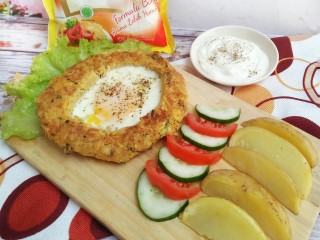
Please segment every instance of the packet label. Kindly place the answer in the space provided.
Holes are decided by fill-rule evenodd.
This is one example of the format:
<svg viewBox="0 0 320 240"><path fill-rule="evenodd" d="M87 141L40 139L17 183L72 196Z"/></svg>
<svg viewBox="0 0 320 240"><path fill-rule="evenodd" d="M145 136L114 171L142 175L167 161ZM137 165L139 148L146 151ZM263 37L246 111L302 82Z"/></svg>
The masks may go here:
<svg viewBox="0 0 320 240"><path fill-rule="evenodd" d="M115 43L121 42L129 38L133 38L151 45L154 51L160 51L168 53L172 53L174 49L174 43L167 15L167 0L84 0L80 1L76 0L42 0L47 11L50 20L49 25L49 46L56 43L57 36L67 36L71 43L75 44L79 38L85 38L89 40L97 40L106 38Z"/></svg>

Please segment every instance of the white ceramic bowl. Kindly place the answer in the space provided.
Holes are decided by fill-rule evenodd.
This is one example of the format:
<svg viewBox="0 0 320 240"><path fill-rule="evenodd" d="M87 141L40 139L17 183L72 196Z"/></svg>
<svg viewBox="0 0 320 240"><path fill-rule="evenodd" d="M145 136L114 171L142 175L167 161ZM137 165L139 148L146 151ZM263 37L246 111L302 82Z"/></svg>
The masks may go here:
<svg viewBox="0 0 320 240"><path fill-rule="evenodd" d="M279 58L279 54L277 49L275 45L269 37L260 32L250 28L241 26L236 26L231 25L227 26L223 26L214 28L207 31L198 36L193 43L191 47L190 56L193 65L199 73L208 79L220 84L230 86L242 86L251 84L256 83L262 80L271 75L277 66ZM224 36L229 37L234 37L245 40L249 41L255 44L267 55L269 62L264 74L258 77L243 79L235 81L231 81L226 79L217 79L205 72L202 68L199 62L199 51L205 44L208 40L212 40L219 37L223 37Z"/></svg>

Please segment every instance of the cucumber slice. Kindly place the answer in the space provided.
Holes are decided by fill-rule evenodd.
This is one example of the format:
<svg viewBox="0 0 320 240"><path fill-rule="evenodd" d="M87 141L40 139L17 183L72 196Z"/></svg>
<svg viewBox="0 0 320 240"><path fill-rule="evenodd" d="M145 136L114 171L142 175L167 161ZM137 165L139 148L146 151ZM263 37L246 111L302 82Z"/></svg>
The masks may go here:
<svg viewBox="0 0 320 240"><path fill-rule="evenodd" d="M181 134L183 138L184 139L190 143L202 149L203 149L211 151L220 149L226 146L228 142L228 137L220 138L203 135L198 133L193 130L187 125L183 124L180 129L181 130Z"/></svg>
<svg viewBox="0 0 320 240"><path fill-rule="evenodd" d="M148 178L145 170L143 170L139 177L137 187L137 195L139 207L145 216L154 221L160 222L169 220L174 218L178 216L185 208L189 204L189 200L178 200L180 201L170 199L164 196L161 191L157 188L153 187Z"/></svg>
<svg viewBox="0 0 320 240"><path fill-rule="evenodd" d="M205 105L201 105L197 104L195 107L196 111L200 117L201 117L209 121L225 124L226 124L234 122L238 120L240 116L241 110L240 108L236 108L222 107L218 106L214 107Z"/></svg>
<svg viewBox="0 0 320 240"><path fill-rule="evenodd" d="M174 157L168 150L167 147L163 146L159 151L158 159L158 163L161 168L162 168L164 172L176 180L182 182L194 182L202 180L208 173L209 171L209 166L205 165L193 165L185 162L179 159Z"/></svg>

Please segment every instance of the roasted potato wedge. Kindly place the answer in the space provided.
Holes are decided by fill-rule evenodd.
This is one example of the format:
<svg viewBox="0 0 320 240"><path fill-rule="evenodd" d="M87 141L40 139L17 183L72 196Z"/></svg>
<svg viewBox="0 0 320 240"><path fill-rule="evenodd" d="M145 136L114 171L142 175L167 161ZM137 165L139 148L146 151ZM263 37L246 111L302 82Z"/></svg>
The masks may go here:
<svg viewBox="0 0 320 240"><path fill-rule="evenodd" d="M249 176L238 171L223 169L213 171L204 179L201 185L202 191L208 195L211 196L224 198L231 201L247 212L251 216L253 217L267 235L272 239L283 240L287 240L291 239L291 227L287 213L283 206L278 202L276 198L272 195L255 180ZM246 239L237 237L236 239Z"/></svg>
<svg viewBox="0 0 320 240"><path fill-rule="evenodd" d="M252 177L256 180L267 190L276 197L278 201L295 214L299 214L299 210L301 201L301 197L296 185L286 172L279 168L272 162L252 150L240 147L228 147L223 150L222 154L222 158L235 168L241 172L246 174Z"/></svg>
<svg viewBox="0 0 320 240"><path fill-rule="evenodd" d="M252 150L273 162L275 165L287 173L296 185L301 195L302 199L306 199L311 189L312 181L312 175L311 168L304 156L300 152L296 147L286 140L271 132L262 128L258 127L244 127L235 132L231 138L228 146L234 147L235 146L247 148Z"/></svg>
<svg viewBox="0 0 320 240"><path fill-rule="evenodd" d="M201 197L190 203L180 216L181 221L200 235L207 239L222 240L233 240L237 239L256 240L267 240L266 236L263 231L254 219L238 206L231 202L225 199L213 197Z"/></svg>
<svg viewBox="0 0 320 240"><path fill-rule="evenodd" d="M312 168L316 166L319 159L317 152L314 146L309 139L305 135L290 124L284 121L279 120L267 117L262 117L250 120L249 120L242 123L242 126L246 127L249 126L253 126L260 127L272 132L277 135L285 139L295 146L304 156Z"/></svg>

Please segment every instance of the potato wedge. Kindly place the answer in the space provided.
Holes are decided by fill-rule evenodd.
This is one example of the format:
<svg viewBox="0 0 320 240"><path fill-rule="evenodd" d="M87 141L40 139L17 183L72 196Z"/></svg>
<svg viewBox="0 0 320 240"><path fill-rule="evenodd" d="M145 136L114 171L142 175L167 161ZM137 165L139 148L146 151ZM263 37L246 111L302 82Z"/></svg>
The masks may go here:
<svg viewBox="0 0 320 240"><path fill-rule="evenodd" d="M210 197L201 197L190 203L180 216L180 220L200 235L207 239L222 240L244 239L249 240L267 240L266 236L263 231L254 219L238 206L231 202L222 198Z"/></svg>
<svg viewBox="0 0 320 240"><path fill-rule="evenodd" d="M296 185L301 195L302 199L306 199L311 189L312 181L312 175L311 168L307 161L297 148L288 141L269 131L259 127L244 127L235 132L231 138L228 146L237 146L246 148L250 149L254 151L273 162L276 166L280 168L287 173Z"/></svg>
<svg viewBox="0 0 320 240"><path fill-rule="evenodd" d="M277 135L285 139L295 146L304 156L312 168L316 166L318 162L319 158L316 150L314 146L309 139L305 135L290 124L284 121L279 120L267 117L261 117L255 119L249 120L242 123L242 126L246 127L249 126L253 126L260 127L272 132Z"/></svg>
<svg viewBox="0 0 320 240"><path fill-rule="evenodd" d="M301 197L296 185L286 172L276 166L275 164L252 150L240 147L228 147L223 150L222 154L222 158L239 171L248 175L252 177L256 180L267 190L276 197L276 199L291 211L295 214L299 213L300 204L301 202Z"/></svg>
<svg viewBox="0 0 320 240"><path fill-rule="evenodd" d="M211 196L224 198L233 202L249 214L258 223L265 233L267 235L272 239L283 240L287 240L291 239L291 227L287 213L282 205L264 188L255 180L246 174L237 171L225 169L213 171L203 180L201 186L202 191L208 195ZM237 239L245 239L243 238L234 238Z"/></svg>

